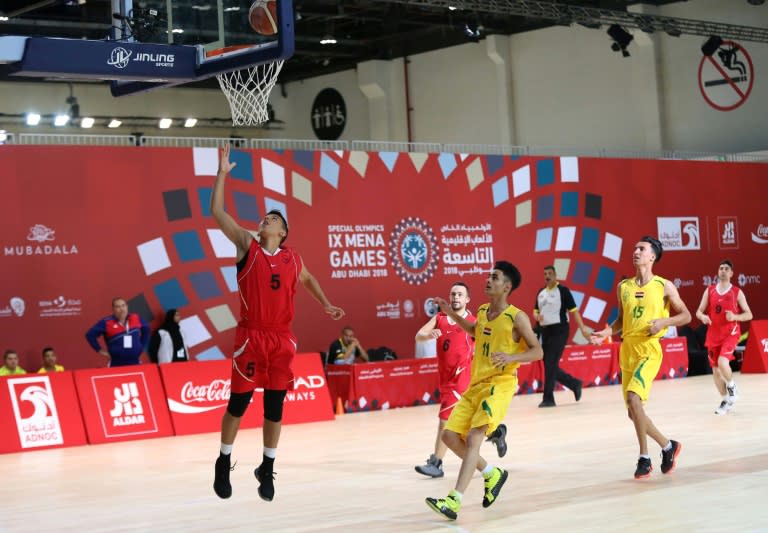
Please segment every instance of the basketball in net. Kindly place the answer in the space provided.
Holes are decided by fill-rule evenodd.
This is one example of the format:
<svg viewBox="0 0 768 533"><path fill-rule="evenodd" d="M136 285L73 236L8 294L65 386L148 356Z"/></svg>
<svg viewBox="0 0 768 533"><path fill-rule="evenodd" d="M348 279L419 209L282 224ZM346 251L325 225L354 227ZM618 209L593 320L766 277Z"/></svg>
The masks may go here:
<svg viewBox="0 0 768 533"><path fill-rule="evenodd" d="M276 0L255 0L252 4L249 10L249 21L250 25L254 31L262 35L270 36L275 35L278 31L277 9Z"/></svg>

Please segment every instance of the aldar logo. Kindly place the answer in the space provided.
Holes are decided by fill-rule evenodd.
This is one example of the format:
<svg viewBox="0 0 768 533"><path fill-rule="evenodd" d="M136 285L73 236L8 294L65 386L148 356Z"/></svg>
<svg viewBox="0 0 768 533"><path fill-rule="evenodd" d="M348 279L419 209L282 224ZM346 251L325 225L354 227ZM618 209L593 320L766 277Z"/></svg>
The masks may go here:
<svg viewBox="0 0 768 533"><path fill-rule="evenodd" d="M158 429L149 394L144 374L140 372L97 376L90 377L105 437L109 438L114 437L152 433L156 433Z"/></svg>
<svg viewBox="0 0 768 533"><path fill-rule="evenodd" d="M50 381L47 376L8 379L8 384L18 433L22 448L32 448L63 444L63 437Z"/></svg>
<svg viewBox="0 0 768 533"><path fill-rule="evenodd" d="M56 240L55 230L42 224L37 224L29 228L29 231L25 240L37 243L37 245L24 244L7 246L3 247L5 256L56 255L70 255L79 253L77 247L72 244L42 244Z"/></svg>
<svg viewBox="0 0 768 533"><path fill-rule="evenodd" d="M139 397L138 388L135 382L123 383L121 387L114 389L114 405L109 413L113 420L114 426L121 426L133 424L143 424L145 421L142 403Z"/></svg>
<svg viewBox="0 0 768 533"><path fill-rule="evenodd" d="M720 216L717 219L718 223L719 249L738 249L738 219L734 216Z"/></svg>
<svg viewBox="0 0 768 533"><path fill-rule="evenodd" d="M698 217L658 217L657 221L658 237L662 244L665 251L674 250L701 250L700 235L700 226Z"/></svg>
<svg viewBox="0 0 768 533"><path fill-rule="evenodd" d="M311 118L312 128L318 139L325 140L335 140L340 137L344 129L346 122L346 106L343 97L339 92L331 88L325 88L316 97L312 105L311 112Z"/></svg>

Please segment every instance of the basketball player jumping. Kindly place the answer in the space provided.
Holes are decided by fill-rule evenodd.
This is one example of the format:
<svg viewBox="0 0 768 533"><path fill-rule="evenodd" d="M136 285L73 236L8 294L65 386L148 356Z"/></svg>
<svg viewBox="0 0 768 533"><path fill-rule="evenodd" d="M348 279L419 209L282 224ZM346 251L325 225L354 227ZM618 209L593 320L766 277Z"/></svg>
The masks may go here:
<svg viewBox="0 0 768 533"><path fill-rule="evenodd" d="M423 342L432 339L436 340L439 374L441 407L438 415L439 421L434 451L425 464L414 468L418 473L435 478L444 476L442 462L448 448L442 440L442 432L453 409L470 382L470 370L474 348L474 338L443 312L438 312L416 334L416 341ZM470 300L469 289L463 282L456 282L450 288L450 306L456 314L469 321L474 321L475 317L466 308ZM496 445L499 456L503 458L507 448L505 439L506 426L500 424L495 433L489 439Z"/></svg>
<svg viewBox="0 0 768 533"><path fill-rule="evenodd" d="M752 320L752 314L743 291L732 285L733 267L732 262L726 259L721 262L718 269L718 282L705 289L699 306L695 315L703 324L708 325L705 344L708 349L709 361L713 371L714 383L722 399L715 413L721 415L729 413L738 397L738 392L729 362L734 360L734 352L740 338L740 322Z"/></svg>
<svg viewBox="0 0 768 533"><path fill-rule="evenodd" d="M452 411L443 431L443 442L463 460L455 487L445 498L426 498L426 504L436 512L452 520L456 520L464 494L475 469L482 472L485 487L482 505L488 507L495 502L508 476L507 470L489 464L479 453L483 440L499 426L518 387L517 372L520 363L542 359L543 353L526 314L507 302L509 295L520 285L521 275L515 266L505 261L498 261L487 279L485 291L491 301L479 307L475 323L460 316L443 298L434 298L441 310L476 339L475 352L472 364L470 385Z"/></svg>
<svg viewBox="0 0 768 533"><path fill-rule="evenodd" d="M648 399L651 385L659 370L663 356L659 340L670 326L681 326L690 322L691 316L673 283L652 273L653 265L661 259L663 249L659 240L645 235L635 246L633 254L633 263L636 269L636 276L620 282L617 288L618 306L618 315L615 321L603 330L593 332L591 339L594 344L601 344L609 335L622 331L622 341L619 358L622 377L622 390L629 417L633 422L639 444L640 452L634 477L638 479L650 476L652 468L647 441L649 434L662 448L661 472L665 474L674 471L676 459L682 447L679 442L667 439L657 428L645 412L643 405ZM674 310L675 315L670 317L670 307Z"/></svg>
<svg viewBox="0 0 768 533"><path fill-rule="evenodd" d="M231 454L242 416L248 407L255 387L264 388L263 462L254 472L259 482L258 495L267 502L274 498L273 467L280 433L284 401L287 389L293 388L292 362L296 349L296 339L291 331L297 280L318 301L333 319L340 319L344 314L343 310L332 305L325 296L317 281L304 266L301 258L296 251L282 245L288 234L288 226L283 214L276 210L268 212L254 234L238 225L224 209L224 185L227 174L237 165L229 160L230 148L227 144L221 152L219 168L211 199L211 212L222 231L236 245L237 279L241 305L240 320L236 329L231 378L231 396L222 421L220 454L215 465L214 491L221 498L229 498L232 493L229 475L231 468Z"/></svg>

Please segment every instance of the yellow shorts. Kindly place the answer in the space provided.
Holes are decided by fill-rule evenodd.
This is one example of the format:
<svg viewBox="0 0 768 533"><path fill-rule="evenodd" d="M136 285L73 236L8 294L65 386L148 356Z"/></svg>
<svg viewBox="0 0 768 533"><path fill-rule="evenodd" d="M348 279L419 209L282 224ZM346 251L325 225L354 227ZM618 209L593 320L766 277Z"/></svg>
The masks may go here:
<svg viewBox="0 0 768 533"><path fill-rule="evenodd" d="M446 424L445 429L459 434L465 438L471 429L487 425L486 435L490 435L504 419L509 405L518 387L518 381L516 376L508 375L500 375L471 386L466 390L459 401L455 406Z"/></svg>
<svg viewBox="0 0 768 533"><path fill-rule="evenodd" d="M658 338L636 338L630 337L622 340L619 359L622 377L622 389L624 400L626 405L628 392L632 392L638 395L643 402L647 401L651 386L659 371L662 360L662 351Z"/></svg>

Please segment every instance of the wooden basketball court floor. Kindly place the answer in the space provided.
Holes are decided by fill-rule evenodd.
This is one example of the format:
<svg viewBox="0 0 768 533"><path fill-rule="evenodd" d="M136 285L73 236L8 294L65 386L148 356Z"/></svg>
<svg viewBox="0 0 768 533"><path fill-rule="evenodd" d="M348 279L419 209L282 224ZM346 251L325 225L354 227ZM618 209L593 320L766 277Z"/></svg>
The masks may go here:
<svg viewBox="0 0 768 533"><path fill-rule="evenodd" d="M413 471L431 453L436 425L437 406L428 406L339 416L335 421L284 426L276 467L276 499L269 503L259 499L252 471L262 457L261 430L242 430L234 448L233 497L220 501L212 492L213 464L219 450L217 433L2 455L0 459L0 531L183 531L392 532L629 531L754 532L768 529L768 375L736 375L741 395L735 409L725 417L713 414L719 400L709 376L655 382L647 409L661 431L684 444L675 473L661 475L658 446L651 442L654 471L650 479L633 480L637 449L634 431L621 402L619 386L588 388L577 405L568 391L556 393L557 409L537 409L541 394L515 397L507 414L509 453L500 460L491 444L483 444L482 455L509 470L510 477L495 505L482 509L482 478L474 476L457 521L451 522L431 511L423 502L426 496L444 497L454 485L459 462L452 454L445 458L445 478L428 479Z"/></svg>

